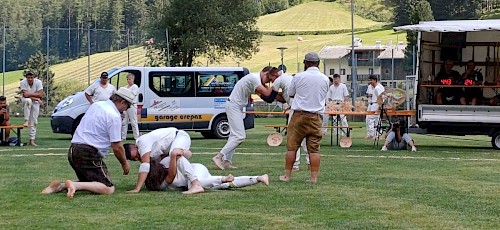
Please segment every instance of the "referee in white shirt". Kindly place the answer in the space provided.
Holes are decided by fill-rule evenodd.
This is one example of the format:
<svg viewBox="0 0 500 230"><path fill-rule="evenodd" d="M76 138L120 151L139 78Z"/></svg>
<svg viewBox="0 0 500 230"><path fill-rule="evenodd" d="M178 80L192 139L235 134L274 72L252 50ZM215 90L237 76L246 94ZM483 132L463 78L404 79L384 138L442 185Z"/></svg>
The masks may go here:
<svg viewBox="0 0 500 230"><path fill-rule="evenodd" d="M291 108L294 112L288 126L287 135L286 171L286 175L278 177L282 181L288 181L291 179L292 169L295 159L296 151L300 147L302 139L306 138L306 144L308 149L310 161L310 176L309 181L316 184L320 163L320 142L322 138L321 125L322 127L322 115L325 109L325 101L329 86L329 80L327 76L320 72L318 67L320 62L319 55L314 52L307 53L304 59L305 71L295 75L293 79L288 92L290 97L295 98Z"/></svg>

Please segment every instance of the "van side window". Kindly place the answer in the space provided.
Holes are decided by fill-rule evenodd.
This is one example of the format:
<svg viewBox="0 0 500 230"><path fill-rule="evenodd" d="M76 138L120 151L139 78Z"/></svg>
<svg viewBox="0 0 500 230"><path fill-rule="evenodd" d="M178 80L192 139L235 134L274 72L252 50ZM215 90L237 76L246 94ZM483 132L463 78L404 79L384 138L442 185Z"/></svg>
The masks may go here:
<svg viewBox="0 0 500 230"><path fill-rule="evenodd" d="M197 75L197 97L224 96L229 96L233 89L235 84L239 79L243 73L231 72L198 72Z"/></svg>
<svg viewBox="0 0 500 230"><path fill-rule="evenodd" d="M149 77L149 88L160 97L189 97L194 96L193 79L193 73L181 72L150 72Z"/></svg>
<svg viewBox="0 0 500 230"><path fill-rule="evenodd" d="M125 70L113 76L109 81L109 83L116 87L116 89L119 89L121 87L126 86L128 85L127 81L126 76L130 73L134 74L135 78L134 83L138 86L140 87L141 83L141 71L137 70Z"/></svg>

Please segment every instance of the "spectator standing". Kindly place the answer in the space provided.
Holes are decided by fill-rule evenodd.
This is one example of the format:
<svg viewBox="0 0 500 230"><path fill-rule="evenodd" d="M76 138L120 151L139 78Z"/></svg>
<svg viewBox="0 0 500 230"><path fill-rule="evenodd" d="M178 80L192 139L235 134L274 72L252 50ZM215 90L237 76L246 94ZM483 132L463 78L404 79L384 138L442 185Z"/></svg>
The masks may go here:
<svg viewBox="0 0 500 230"><path fill-rule="evenodd" d="M340 107L345 101L348 101L349 93L346 85L340 82L340 75L334 73L333 78L333 84L329 88L327 95L327 102L332 102L336 104ZM342 126L347 127L348 125L347 119L345 115L342 114L337 116L336 115L332 116L334 126L338 123ZM328 118L331 116L326 116L326 119L323 119L323 126L328 125ZM340 133L343 137L346 132L346 129L341 129L342 130ZM338 134L337 128L332 131L336 134ZM326 131L324 128L323 135L325 135Z"/></svg>
<svg viewBox="0 0 500 230"><path fill-rule="evenodd" d="M376 113L379 109L379 104L378 106L377 100L378 96L382 94L385 90L383 86L380 84L378 82L377 76L373 75L369 76L370 83L368 87L366 92L368 97L368 104L367 111ZM379 135L376 131L376 126L378 122L379 116L380 115L374 114L370 115L366 115L366 122L367 134L366 139L376 139Z"/></svg>
<svg viewBox="0 0 500 230"><path fill-rule="evenodd" d="M37 120L40 112L40 108L43 104L42 97L44 94L42 82L38 79L35 78L35 74L31 72L27 72L25 75L25 79L20 82L21 96L21 101L23 106L24 116L24 126L30 126L29 139L29 145L36 146L38 145L35 143L36 133L36 127L38 120Z"/></svg>
<svg viewBox="0 0 500 230"><path fill-rule="evenodd" d="M128 122L129 124L130 122L133 133L134 139L136 140L139 138L140 134L137 121L137 107L139 88L134 82L135 78L134 74L130 73L126 76L126 77L128 85L125 87L128 89L135 95L134 102L134 103L128 110L124 112L124 118L122 122L122 141L125 141L126 139L128 128Z"/></svg>
<svg viewBox="0 0 500 230"><path fill-rule="evenodd" d="M108 83L108 73L106 72L102 72L99 81L97 81L88 87L84 92L85 92L85 96L91 105L92 103L99 101L105 101L109 99L111 95L115 94L116 88L112 84Z"/></svg>
<svg viewBox="0 0 500 230"><path fill-rule="evenodd" d="M310 176L309 181L316 184L320 165L320 142L322 138L322 116L325 111L325 101L329 86L329 80L327 76L320 72L319 67L320 59L318 54L313 51L305 55L304 61L305 71L296 74L292 80L289 90L289 96L294 98L292 105L293 114L289 123L287 131L287 150L285 162L285 175L278 178L282 181L290 181L296 154L296 153L302 141L305 137L310 160Z"/></svg>

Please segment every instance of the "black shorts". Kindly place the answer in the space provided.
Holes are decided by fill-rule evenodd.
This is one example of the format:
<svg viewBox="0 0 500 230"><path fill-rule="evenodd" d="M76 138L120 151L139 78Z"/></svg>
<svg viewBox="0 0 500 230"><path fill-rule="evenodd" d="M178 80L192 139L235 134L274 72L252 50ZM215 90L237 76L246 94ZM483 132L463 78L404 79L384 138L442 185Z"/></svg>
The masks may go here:
<svg viewBox="0 0 500 230"><path fill-rule="evenodd" d="M111 182L107 168L105 164L102 159L103 159L98 150L94 147L89 145L83 144L76 144L72 143L68 151L68 160L71 166L74 170L80 182L99 182L104 184L109 187L115 186Z"/></svg>

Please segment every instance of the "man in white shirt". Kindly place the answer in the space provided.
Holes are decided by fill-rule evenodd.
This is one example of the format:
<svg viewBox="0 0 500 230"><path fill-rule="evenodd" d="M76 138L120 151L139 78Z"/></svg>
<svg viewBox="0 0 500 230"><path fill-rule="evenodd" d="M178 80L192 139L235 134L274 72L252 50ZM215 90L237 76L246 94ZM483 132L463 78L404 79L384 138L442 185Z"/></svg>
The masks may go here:
<svg viewBox="0 0 500 230"><path fill-rule="evenodd" d="M160 128L141 136L136 140L136 144L125 144L124 147L127 159L134 161L141 161L136 187L128 192L135 193L140 192L149 173L151 166L151 162L153 159L160 160L161 155L167 156L173 153L181 153L189 149L191 144L191 139L188 133L182 130L179 130L175 128ZM185 156L188 158L191 156Z"/></svg>
<svg viewBox="0 0 500 230"><path fill-rule="evenodd" d="M122 141L125 141L126 139L128 128L128 123L130 122L132 128L134 139L137 140L140 135L140 134L137 121L137 107L139 88L134 82L135 78L134 74L130 73L126 76L126 77L128 85L124 86L131 91L136 95L134 99L134 103L128 110L124 112L124 118L122 122Z"/></svg>
<svg viewBox="0 0 500 230"><path fill-rule="evenodd" d="M272 88L266 88L265 83L274 82L280 75L279 70L275 67L267 66L259 73L251 73L241 78L235 85L225 105L225 109L228 119L230 132L229 137L227 142L217 155L212 158L215 165L222 170L229 168L237 168L232 165L232 157L237 147L245 140L246 136L243 119L246 115L243 111L247 104L251 94L257 93L267 97L271 95L273 92Z"/></svg>
<svg viewBox="0 0 500 230"><path fill-rule="evenodd" d="M370 75L369 77L370 83L368 87L366 92L368 97L368 104L367 111L370 112L377 112L379 108L377 101L378 96L382 94L385 90L383 86L382 85L378 83L378 78L374 75ZM366 139L376 139L379 135L381 135L376 132L376 127L379 119L379 115L374 114L376 115L368 115L366 116L366 120L367 134Z"/></svg>
<svg viewBox="0 0 500 230"><path fill-rule="evenodd" d="M31 72L27 72L25 75L26 78L20 82L21 96L21 101L23 105L24 117L24 126L31 126L29 135L30 139L28 144L34 146L38 146L35 142L36 134L36 127L41 105L43 105L42 97L44 94L42 83L40 80L35 78L35 74Z"/></svg>
<svg viewBox="0 0 500 230"><path fill-rule="evenodd" d="M275 80L272 87L273 87L273 91L274 91L278 92L280 88L282 91L282 93L277 95L276 100L282 103L286 103L290 106L291 106L293 102L293 98L291 98L288 94L288 88L289 88L293 78L293 76L285 74L282 73L280 77ZM293 171L299 171L300 169L300 152L301 152L300 148L299 148L296 153L296 158L293 167ZM309 165L310 164L305 139L301 142L301 145L306 157L307 165ZM293 110L290 109L288 115L287 125L289 123L291 118L293 114Z"/></svg>
<svg viewBox="0 0 500 230"><path fill-rule="evenodd" d="M333 78L333 84L329 88L327 95L327 103L330 102L337 103L335 104L340 105L349 99L349 93L346 85L340 82L340 75L334 73ZM338 125L346 127L348 126L348 124L346 116L342 114L332 116L333 120L333 125ZM328 125L328 120L329 116L325 117L328 118L323 120L323 126ZM346 135L346 130L342 128L340 133L343 137L345 133ZM337 129L333 129L333 133L337 135L338 133ZM323 130L323 134L325 134L327 130Z"/></svg>
<svg viewBox="0 0 500 230"><path fill-rule="evenodd" d="M286 172L285 176L279 176L280 181L290 181L292 172L297 150L305 137L310 160L310 176L309 181L316 184L318 175L320 163L320 142L322 138L321 125L322 127L322 116L325 110L325 101L329 86L329 80L327 76L320 72L319 67L320 60L317 53L311 52L305 55L304 61L305 71L296 74L293 78L288 91L289 96L294 98L291 109L294 111L287 129L287 143L286 164L285 168Z"/></svg>
<svg viewBox="0 0 500 230"><path fill-rule="evenodd" d="M67 180L63 184L56 181L52 181L49 186L42 191L42 194L47 194L59 192L67 188L67 198L73 198L76 191L80 190L84 190L100 194L114 194L115 188L110 178L106 165L102 159L108 155L108 150L111 147L115 156L121 164L124 176L129 173L130 167L125 155L125 151L121 141L121 113L129 108L133 102L134 96L132 92L122 87L106 101L100 101L92 104L83 117L75 132L71 141L71 145L68 151L68 161L78 177L77 181Z"/></svg>
<svg viewBox="0 0 500 230"><path fill-rule="evenodd" d="M269 186L269 178L267 174L264 174L260 176L241 176L235 177L230 174L226 176L212 176L204 165L197 163L190 163L185 156L193 154L188 150L182 152L174 152L170 155L164 158L157 164L154 160L151 165L151 176L148 175L146 182L146 187L150 190L156 191L169 189L172 190L188 190L183 192L183 194L190 194L201 193L207 190L221 190L245 187L262 183Z"/></svg>
<svg viewBox="0 0 500 230"><path fill-rule="evenodd" d="M106 72L102 72L100 77L100 81L97 81L89 86L84 92L85 92L85 96L91 105L95 102L100 101L104 101L109 99L111 95L115 93L116 89L114 86L108 83L108 73Z"/></svg>

